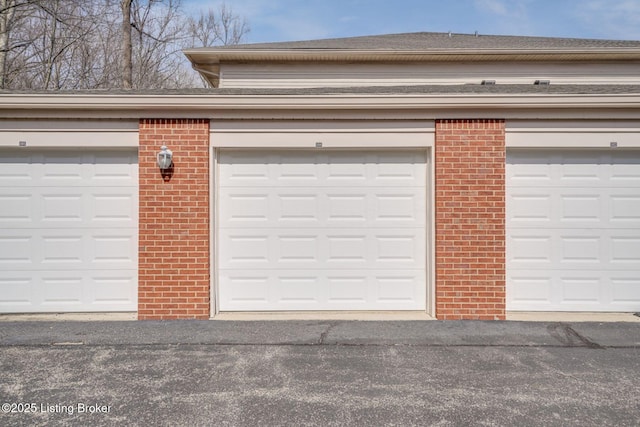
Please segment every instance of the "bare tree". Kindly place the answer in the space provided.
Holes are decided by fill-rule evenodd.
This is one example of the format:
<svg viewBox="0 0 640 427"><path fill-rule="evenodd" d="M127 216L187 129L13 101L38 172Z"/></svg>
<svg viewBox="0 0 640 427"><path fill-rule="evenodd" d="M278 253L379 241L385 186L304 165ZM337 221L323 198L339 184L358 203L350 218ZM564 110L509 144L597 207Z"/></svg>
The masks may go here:
<svg viewBox="0 0 640 427"><path fill-rule="evenodd" d="M122 87L125 89L132 89L132 46L131 23L131 16L132 0L121 0L122 22L122 70Z"/></svg>
<svg viewBox="0 0 640 427"><path fill-rule="evenodd" d="M179 68L182 58L179 52L180 43L184 38L184 16L181 12L179 0L148 0L144 2L138 0L137 6L132 12L132 25L135 36L133 43L134 56L132 61L135 72L134 88L152 88L174 87L172 77Z"/></svg>
<svg viewBox="0 0 640 427"><path fill-rule="evenodd" d="M8 73L7 64L11 54L27 46L32 41L28 40L23 40L18 37L12 37L15 28L19 27L21 19L26 15L25 10L34 2L31 0L0 0L0 90L6 86Z"/></svg>
<svg viewBox="0 0 640 427"><path fill-rule="evenodd" d="M46 2L41 2L37 10L40 26L39 49L34 51L34 55L38 58L41 65L38 75L40 81L39 86L45 89L52 89L56 90L73 86L73 82L77 80L77 64L79 49L85 39L94 30L94 21L91 15L91 10L86 7L88 3L81 1L57 0L50 0Z"/></svg>
<svg viewBox="0 0 640 427"><path fill-rule="evenodd" d="M218 45L232 45L239 44L250 31L248 24L244 19L234 14L232 10L224 3L216 10L209 8L206 12L201 12L197 18L192 16L188 18L188 29L191 43L191 47L206 47Z"/></svg>
<svg viewBox="0 0 640 427"><path fill-rule="evenodd" d="M15 0L0 0L0 88L4 88L5 78L4 78L6 66L6 59L9 48L9 31L15 15Z"/></svg>
<svg viewBox="0 0 640 427"><path fill-rule="evenodd" d="M188 47L239 43L249 30L248 24L224 5L215 11L211 10L196 17L185 16L179 0L0 0L0 89L78 89L119 88L134 89L191 87L202 84L180 51Z"/></svg>

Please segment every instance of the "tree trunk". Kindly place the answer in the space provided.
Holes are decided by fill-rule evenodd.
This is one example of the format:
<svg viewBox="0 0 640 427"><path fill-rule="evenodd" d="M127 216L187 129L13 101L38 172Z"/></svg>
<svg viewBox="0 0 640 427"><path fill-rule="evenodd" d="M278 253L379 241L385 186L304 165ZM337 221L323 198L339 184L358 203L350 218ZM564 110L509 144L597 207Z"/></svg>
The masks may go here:
<svg viewBox="0 0 640 427"><path fill-rule="evenodd" d="M132 42L131 19L131 12L132 0L121 0L122 20L122 87L125 89L132 89Z"/></svg>
<svg viewBox="0 0 640 427"><path fill-rule="evenodd" d="M0 0L0 89L4 89L6 81L6 61L9 49L9 28L15 9L14 0Z"/></svg>

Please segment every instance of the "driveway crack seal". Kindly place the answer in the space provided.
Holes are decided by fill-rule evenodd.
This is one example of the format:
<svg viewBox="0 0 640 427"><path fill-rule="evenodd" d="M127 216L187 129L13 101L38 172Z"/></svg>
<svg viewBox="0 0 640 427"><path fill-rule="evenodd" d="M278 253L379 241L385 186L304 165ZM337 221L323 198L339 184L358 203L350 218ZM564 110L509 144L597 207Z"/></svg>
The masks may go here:
<svg viewBox="0 0 640 427"><path fill-rule="evenodd" d="M563 344L568 347L585 347L593 349L605 349L605 347L585 337L573 329L570 325L564 323L550 324L547 329L551 336Z"/></svg>
<svg viewBox="0 0 640 427"><path fill-rule="evenodd" d="M329 322L329 324L326 329L321 333L318 344L320 345L324 345L325 344L325 340L328 335L333 328L339 324L339 322Z"/></svg>

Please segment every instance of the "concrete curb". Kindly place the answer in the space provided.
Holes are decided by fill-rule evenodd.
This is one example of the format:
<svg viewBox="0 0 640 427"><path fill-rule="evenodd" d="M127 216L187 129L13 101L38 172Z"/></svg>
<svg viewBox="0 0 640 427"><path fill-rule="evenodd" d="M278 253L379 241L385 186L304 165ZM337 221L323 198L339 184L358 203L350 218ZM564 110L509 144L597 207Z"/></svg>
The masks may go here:
<svg viewBox="0 0 640 427"><path fill-rule="evenodd" d="M179 321L38 321L4 322L0 325L0 346L97 345L115 346L160 345L333 345L378 346L404 345L411 346L482 346L563 347L603 348L612 347L640 347L640 323L585 322L568 323L564 322L422 321L235 321L183 320Z"/></svg>

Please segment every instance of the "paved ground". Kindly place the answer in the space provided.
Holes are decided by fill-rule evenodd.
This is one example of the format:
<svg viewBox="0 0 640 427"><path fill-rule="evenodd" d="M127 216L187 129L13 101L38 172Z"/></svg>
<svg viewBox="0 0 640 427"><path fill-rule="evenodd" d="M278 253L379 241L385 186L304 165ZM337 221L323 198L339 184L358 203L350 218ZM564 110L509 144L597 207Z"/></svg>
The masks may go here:
<svg viewBox="0 0 640 427"><path fill-rule="evenodd" d="M632 323L426 322L289 321L278 322L179 321L175 322L3 322L0 326L0 425L160 425L175 426L222 425L367 425L480 425L637 426L640 422L640 324Z"/></svg>

